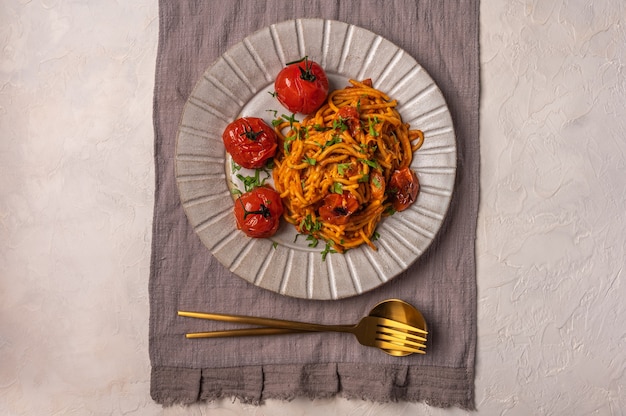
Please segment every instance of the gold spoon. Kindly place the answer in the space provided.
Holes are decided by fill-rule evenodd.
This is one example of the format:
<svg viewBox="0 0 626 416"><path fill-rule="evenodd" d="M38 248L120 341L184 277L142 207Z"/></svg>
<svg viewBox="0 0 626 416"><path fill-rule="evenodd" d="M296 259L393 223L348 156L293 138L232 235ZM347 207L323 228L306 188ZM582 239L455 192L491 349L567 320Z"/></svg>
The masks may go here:
<svg viewBox="0 0 626 416"><path fill-rule="evenodd" d="M376 347L393 356L404 356L416 353L425 354L427 329L426 323L421 313L411 305L399 299L390 299L379 303L371 311L369 315L363 318L355 325L325 325L283 320L245 316L181 311L177 312L179 316L248 324L263 326L262 328L253 328L219 331L191 333L186 334L186 338L207 338L241 336L284 334L298 332L341 332L352 333L362 345Z"/></svg>

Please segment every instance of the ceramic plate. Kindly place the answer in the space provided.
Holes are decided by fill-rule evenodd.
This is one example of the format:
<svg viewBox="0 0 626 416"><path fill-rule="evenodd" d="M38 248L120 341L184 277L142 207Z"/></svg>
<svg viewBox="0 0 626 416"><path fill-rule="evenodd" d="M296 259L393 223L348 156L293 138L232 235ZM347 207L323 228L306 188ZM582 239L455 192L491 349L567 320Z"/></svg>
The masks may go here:
<svg viewBox="0 0 626 416"><path fill-rule="evenodd" d="M283 22L258 31L227 51L203 74L185 105L178 133L176 152L176 178L185 212L196 233L215 257L235 274L257 286L288 296L311 299L339 299L360 294L382 285L409 267L428 247L440 228L449 206L454 187L456 167L456 139L450 114L441 92L427 73L411 56L387 40L363 28L336 21L313 19L302 19ZM346 87L348 79L372 79L374 86L398 101L398 109L404 121L425 133L424 145L415 154L412 165L420 180L421 188L417 201L407 210L382 220L378 228L377 252L365 246L339 254L331 254L322 259L321 248L309 248L305 238L296 239L295 229L284 222L278 233L270 239L251 239L236 229L230 186L237 186L229 159L224 150L221 135L228 123L241 116L258 116L271 123L275 110L282 114L287 113L272 96L274 78L287 62L298 60L305 55L325 67L333 89Z"/></svg>

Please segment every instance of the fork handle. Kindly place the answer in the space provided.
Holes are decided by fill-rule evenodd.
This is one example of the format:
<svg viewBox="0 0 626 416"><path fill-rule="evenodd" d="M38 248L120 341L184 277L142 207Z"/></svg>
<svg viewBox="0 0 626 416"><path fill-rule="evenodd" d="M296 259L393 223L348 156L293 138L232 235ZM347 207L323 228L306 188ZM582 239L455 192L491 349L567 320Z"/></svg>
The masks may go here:
<svg viewBox="0 0 626 416"><path fill-rule="evenodd" d="M353 332L355 326L349 325L326 325L285 320L247 316L237 315L233 315L184 311L178 311L179 316L203 319L228 322L235 323L248 324L266 327L288 329L303 331L326 332Z"/></svg>
<svg viewBox="0 0 626 416"><path fill-rule="evenodd" d="M184 335L189 339L202 338L212 338L235 337L255 336L280 335L302 333L310 333L313 331L301 331L292 329L264 327L265 328L255 328L239 329L216 331L200 332L188 333Z"/></svg>

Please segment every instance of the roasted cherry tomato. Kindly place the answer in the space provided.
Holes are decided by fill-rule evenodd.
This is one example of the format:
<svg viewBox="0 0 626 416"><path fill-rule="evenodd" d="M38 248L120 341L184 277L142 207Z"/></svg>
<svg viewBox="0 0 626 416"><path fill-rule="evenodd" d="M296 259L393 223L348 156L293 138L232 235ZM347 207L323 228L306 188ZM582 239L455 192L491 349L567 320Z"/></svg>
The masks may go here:
<svg viewBox="0 0 626 416"><path fill-rule="evenodd" d="M283 205L280 196L277 191L267 186L260 186L243 194L235 200L234 211L238 229L242 230L246 235L256 238L263 238L270 237L275 234L278 229L283 212Z"/></svg>
<svg viewBox="0 0 626 416"><path fill-rule="evenodd" d="M273 129L260 118L252 117L244 117L236 120L229 124L224 131L222 137L227 152L230 153L235 163L245 168L254 169L263 167L266 162L276 154L278 141L277 136Z"/></svg>
<svg viewBox="0 0 626 416"><path fill-rule="evenodd" d="M328 79L322 67L315 62L308 60L306 57L300 61L289 64L279 72L274 84L277 100L292 113L297 113L310 114L317 110L325 101L328 95L329 85Z"/></svg>
<svg viewBox="0 0 626 416"><path fill-rule="evenodd" d="M360 116L358 111L355 107L351 106L344 106L339 109L338 113L339 121L341 125L345 125L352 136L354 137L355 135L361 128Z"/></svg>
<svg viewBox="0 0 626 416"><path fill-rule="evenodd" d="M332 193L326 196L323 200L322 206L319 209L319 215L323 220L335 225L341 225L346 224L349 218L359 207L359 203L356 197L345 190L342 194Z"/></svg>
<svg viewBox="0 0 626 416"><path fill-rule="evenodd" d="M395 170L392 174L387 189L388 195L393 207L397 211L402 211L406 209L416 200L420 187L418 179L415 173L410 168L406 167L399 170Z"/></svg>

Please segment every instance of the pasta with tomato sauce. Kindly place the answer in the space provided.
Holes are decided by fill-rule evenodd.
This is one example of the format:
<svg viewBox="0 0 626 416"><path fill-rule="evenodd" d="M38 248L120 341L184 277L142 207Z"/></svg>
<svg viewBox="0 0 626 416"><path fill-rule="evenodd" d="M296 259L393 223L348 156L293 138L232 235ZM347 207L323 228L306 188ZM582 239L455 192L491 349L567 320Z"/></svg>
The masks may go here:
<svg viewBox="0 0 626 416"><path fill-rule="evenodd" d="M313 244L322 239L335 251L340 252L365 244L376 250L374 243L376 228L382 217L407 208L415 199L419 190L419 181L410 167L414 152L423 144L424 136L420 130L412 130L396 110L397 102L373 87L370 79L360 82L351 79L348 87L330 92L326 102L317 112L308 116L301 122L283 117L273 124L278 137L279 145L273 168L274 186L281 196L285 209L284 218L302 234L306 234Z"/></svg>

